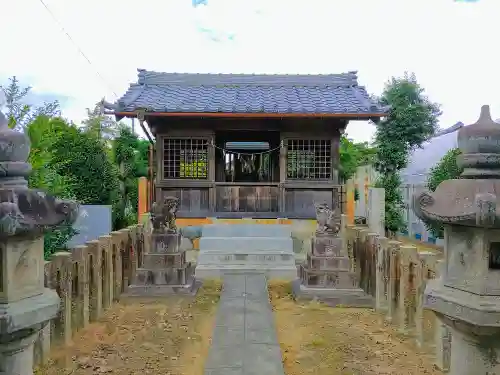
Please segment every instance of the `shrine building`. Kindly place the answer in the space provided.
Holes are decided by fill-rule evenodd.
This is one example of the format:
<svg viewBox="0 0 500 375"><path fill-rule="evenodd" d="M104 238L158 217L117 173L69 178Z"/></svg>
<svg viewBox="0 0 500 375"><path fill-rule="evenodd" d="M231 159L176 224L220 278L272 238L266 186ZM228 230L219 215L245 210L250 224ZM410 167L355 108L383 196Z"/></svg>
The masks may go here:
<svg viewBox="0 0 500 375"><path fill-rule="evenodd" d="M115 104L104 104L119 120L125 117L138 119L152 144L151 161L151 200L159 200L165 196L177 196L180 200L178 218L266 218L315 219L314 203L327 203L342 211L344 199L339 179L339 147L340 137L350 120L380 120L388 111L371 99L364 87L358 85L356 72L325 75L191 74L158 72L138 70L138 79Z"/></svg>

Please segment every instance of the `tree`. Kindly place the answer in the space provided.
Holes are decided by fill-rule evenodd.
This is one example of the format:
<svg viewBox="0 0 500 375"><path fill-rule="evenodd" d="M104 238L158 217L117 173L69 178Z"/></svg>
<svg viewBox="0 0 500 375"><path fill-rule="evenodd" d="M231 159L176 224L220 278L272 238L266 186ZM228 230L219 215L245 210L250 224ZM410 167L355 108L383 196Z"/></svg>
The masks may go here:
<svg viewBox="0 0 500 375"><path fill-rule="evenodd" d="M115 207L116 213L116 219L115 223L116 229L128 226L137 221L138 191L138 178L147 176L148 161L147 158L148 142L140 139L128 128L123 126L119 128L119 135L112 141L112 159L119 171L120 199Z"/></svg>
<svg viewBox="0 0 500 375"><path fill-rule="evenodd" d="M435 166L431 168L427 181L428 190L434 191L441 182L451 179L458 179L463 171L463 168L458 165L457 158L461 153L460 149L455 148L448 151L445 155ZM425 222L426 228L432 233L435 238L442 238L444 233L444 227L434 222Z"/></svg>
<svg viewBox="0 0 500 375"><path fill-rule="evenodd" d="M60 107L58 101L50 102L45 102L42 106L34 107L25 102L26 96L31 92L31 87L21 87L16 76L9 78L10 83L5 86L0 86L4 93L6 98L6 103L7 111L6 115L9 123L9 127L18 130L24 130L29 123L35 120L38 116L43 115L51 117L60 115Z"/></svg>
<svg viewBox="0 0 500 375"><path fill-rule="evenodd" d="M29 187L33 188L42 189L62 198L71 199L75 199L71 194L71 186L75 183L69 177L58 173L51 165L52 156L49 149L55 138L58 133L64 130L67 125L61 118L51 118L41 115L36 117L33 121L27 124L26 131L31 143L31 149L29 157L29 161L33 169L28 181ZM57 251L65 249L67 242L78 232L69 224L62 224L45 233L44 238L44 251L45 259L49 259L51 255Z"/></svg>
<svg viewBox="0 0 500 375"><path fill-rule="evenodd" d="M30 178L29 184L33 187L41 188L64 198L73 199L83 204L110 205L115 208L120 200L118 188L118 170L109 158L107 152L107 146L94 136L61 118L49 118L45 116L40 116L27 126L27 131L32 143L30 158L34 170ZM68 240L76 233L72 227L59 227L47 235L45 239L45 252L47 256L58 250L63 249ZM112 210L115 219L116 210Z"/></svg>
<svg viewBox="0 0 500 375"><path fill-rule="evenodd" d="M28 184L30 188L42 189L62 198L72 198L68 193L67 187L71 182L65 176L61 176L48 166L51 156L47 150L52 141L52 136L59 127L58 120L52 120L51 117L61 115L58 101L45 103L41 106L35 107L26 103L26 99L32 87L21 87L17 78L14 76L10 78L8 86L0 86L5 95L7 110L7 118L9 122L9 127L18 130L25 131L30 139L31 147L28 161L32 166L32 171L28 179ZM63 224L44 233L44 253L46 260L56 251L65 249L67 242L77 233L71 225Z"/></svg>
<svg viewBox="0 0 500 375"><path fill-rule="evenodd" d="M66 124L65 130L58 133L49 148L52 155L50 165L53 166L58 174L66 176L73 182L70 187L71 194L82 204L111 205L117 197L118 191L118 177L117 170L108 157L104 145L96 138L71 124Z"/></svg>
<svg viewBox="0 0 500 375"><path fill-rule="evenodd" d="M339 177L341 181L346 181L353 176L358 166L372 164L376 151L375 149L369 146L367 142L359 143L355 143L345 135L342 135L340 142L340 164Z"/></svg>
<svg viewBox="0 0 500 375"><path fill-rule="evenodd" d="M399 171L407 166L410 152L434 134L437 128L438 118L441 113L439 105L430 101L424 94L424 90L418 83L414 74L405 73L403 77L396 78L392 77L386 86L379 100L382 105L391 106L388 115L376 124L375 142L376 150L375 169L381 174L375 186L385 188L385 200L386 230L393 233L399 231L405 224L403 219L402 210L403 201L400 190L401 182Z"/></svg>
<svg viewBox="0 0 500 375"><path fill-rule="evenodd" d="M86 108L88 118L84 120L83 119L82 123L84 131L100 139L108 140L113 138L118 132L118 126L116 122L109 116L104 114L104 110L102 105L102 101L96 103L93 109Z"/></svg>

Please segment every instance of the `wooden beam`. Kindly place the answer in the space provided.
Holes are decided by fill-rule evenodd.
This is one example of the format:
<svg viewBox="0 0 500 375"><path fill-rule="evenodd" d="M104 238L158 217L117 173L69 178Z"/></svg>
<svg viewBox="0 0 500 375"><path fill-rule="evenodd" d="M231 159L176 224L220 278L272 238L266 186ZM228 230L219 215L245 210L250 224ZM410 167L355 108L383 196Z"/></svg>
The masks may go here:
<svg viewBox="0 0 500 375"><path fill-rule="evenodd" d="M205 117L228 118L338 118L361 119L371 119L383 117L386 115L385 114L373 113L200 113L166 112L145 112L144 117L190 117L201 118ZM138 115L134 112L114 112L114 116L131 117L135 117Z"/></svg>

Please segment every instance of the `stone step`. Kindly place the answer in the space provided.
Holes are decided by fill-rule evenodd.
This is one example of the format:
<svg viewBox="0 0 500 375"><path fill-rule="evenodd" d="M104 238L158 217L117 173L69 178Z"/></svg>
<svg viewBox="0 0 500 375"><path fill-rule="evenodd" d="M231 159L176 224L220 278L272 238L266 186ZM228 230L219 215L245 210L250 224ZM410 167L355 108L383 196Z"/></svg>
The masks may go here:
<svg viewBox="0 0 500 375"><path fill-rule="evenodd" d="M280 252L249 252L245 253L241 252L232 252L230 253L218 251L204 251L199 254L197 261L198 264L209 265L223 265L266 264L270 266L288 265L295 265L295 258L293 253L287 252L286 253Z"/></svg>
<svg viewBox="0 0 500 375"><path fill-rule="evenodd" d="M183 267L178 268L152 269L141 268L137 269L136 276L136 285L183 285L187 283L194 270L190 263L186 263Z"/></svg>
<svg viewBox="0 0 500 375"><path fill-rule="evenodd" d="M182 285L130 285L125 292L125 293L120 296L120 298L131 297L161 297L167 295L195 295L200 287L202 283L198 281L191 277L186 284Z"/></svg>
<svg viewBox="0 0 500 375"><path fill-rule="evenodd" d="M301 285L299 280L294 280L292 286L293 294L297 300L318 300L332 307L347 307L370 308L374 308L374 299L372 296L368 295L359 287L355 287L346 289L336 288L318 288Z"/></svg>
<svg viewBox="0 0 500 375"><path fill-rule="evenodd" d="M266 252L276 252L293 253L293 241L291 237L277 237L273 236L263 237L255 237L251 236L243 237L207 237L204 235L199 242L200 254L205 251L224 251L230 253L237 253Z"/></svg>
<svg viewBox="0 0 500 375"><path fill-rule="evenodd" d="M226 274L238 274L261 273L265 274L268 280L275 280L292 281L297 279L298 275L297 267L294 265L287 266L259 265L252 264L246 265L200 265L196 265L195 274L196 279L216 279L221 277Z"/></svg>
<svg viewBox="0 0 500 375"><path fill-rule="evenodd" d="M263 237L286 238L291 238L291 225L269 224L210 224L202 226L202 237Z"/></svg>

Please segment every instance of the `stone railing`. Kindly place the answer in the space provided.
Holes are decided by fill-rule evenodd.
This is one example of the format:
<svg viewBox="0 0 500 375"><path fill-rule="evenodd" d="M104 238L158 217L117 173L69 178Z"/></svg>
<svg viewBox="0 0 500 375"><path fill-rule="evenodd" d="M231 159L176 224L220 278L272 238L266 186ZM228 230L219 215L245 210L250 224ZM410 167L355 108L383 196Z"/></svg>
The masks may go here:
<svg viewBox="0 0 500 375"><path fill-rule="evenodd" d="M449 334L442 324L438 321L433 312L425 310L423 306L424 291L428 280L439 277L442 265L441 254L437 252L419 252L416 246L404 244L398 241L390 240L370 231L367 226L348 226L346 230L347 244L361 288L374 297L376 310L384 315L386 320L397 327L400 332L414 337L418 347L432 345L436 354L435 362L437 367L444 371L448 371L451 346L451 339Z"/></svg>
<svg viewBox="0 0 500 375"><path fill-rule="evenodd" d="M96 240L90 241L84 245L75 247L69 252L56 252L45 265L45 286L57 291L61 300L59 316L42 330L35 344L34 353L36 366L46 362L52 345L66 345L70 344L74 335L81 329L100 318L104 310L120 297L121 293L133 282L137 268L141 266L143 253L147 252L148 239L151 229L146 219L145 224L138 224L100 237Z"/></svg>

